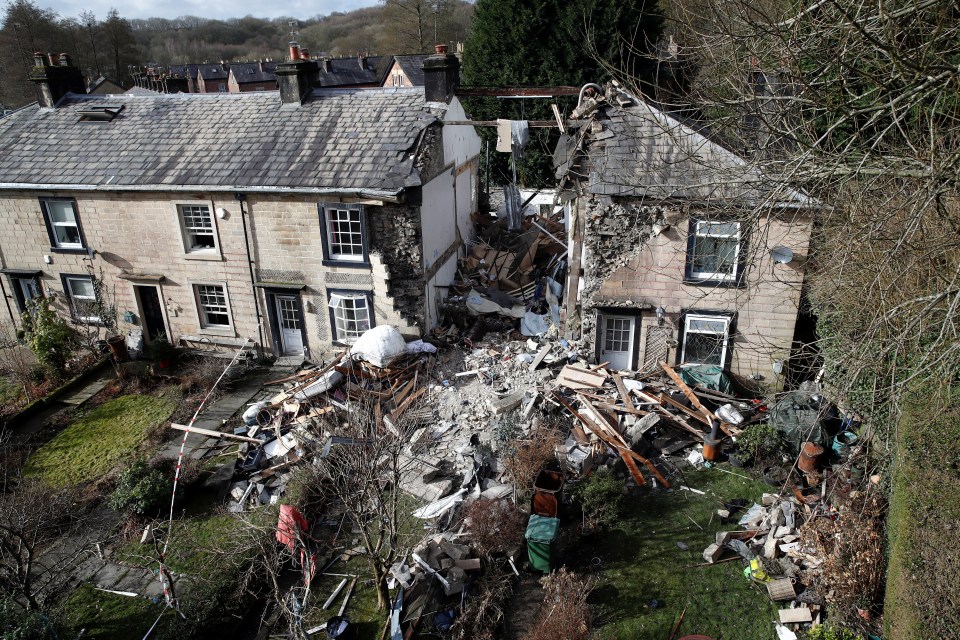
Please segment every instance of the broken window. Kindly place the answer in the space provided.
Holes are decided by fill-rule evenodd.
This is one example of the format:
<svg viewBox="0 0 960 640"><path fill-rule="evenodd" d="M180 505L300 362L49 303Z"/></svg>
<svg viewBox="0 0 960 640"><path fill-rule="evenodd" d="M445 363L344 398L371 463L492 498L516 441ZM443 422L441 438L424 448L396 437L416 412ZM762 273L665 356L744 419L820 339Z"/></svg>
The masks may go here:
<svg viewBox="0 0 960 640"><path fill-rule="evenodd" d="M353 343L361 335L372 327L372 317L370 300L368 293L358 292L356 293L330 293L329 306L331 310L334 332L334 340L343 343Z"/></svg>
<svg viewBox="0 0 960 640"><path fill-rule="evenodd" d="M209 207L205 205L178 205L185 241L186 252L216 250L216 238L211 213Z"/></svg>
<svg viewBox="0 0 960 640"><path fill-rule="evenodd" d="M741 242L740 223L731 221L716 221L694 220L691 226L691 237L688 249L688 278L699 281L712 281L719 282L736 281L739 275Z"/></svg>
<svg viewBox="0 0 960 640"><path fill-rule="evenodd" d="M74 320L80 322L97 322L99 318L95 311L96 301L96 294L91 276L61 275L64 289Z"/></svg>
<svg viewBox="0 0 960 640"><path fill-rule="evenodd" d="M41 205L45 218L52 248L64 250L84 250L85 246L75 201L58 199L41 200Z"/></svg>
<svg viewBox="0 0 960 640"><path fill-rule="evenodd" d="M201 326L205 328L229 328L231 325L226 293L224 285L202 284L194 285Z"/></svg>
<svg viewBox="0 0 960 640"><path fill-rule="evenodd" d="M727 358L731 317L726 315L717 315L695 314L690 313L684 317L684 332L681 355L680 359L682 363L710 364L724 366Z"/></svg>
<svg viewBox="0 0 960 640"><path fill-rule="evenodd" d="M355 206L333 205L321 207L321 215L324 226L324 248L326 253L325 258L330 261L366 263L367 259L365 236L365 224L362 208Z"/></svg>

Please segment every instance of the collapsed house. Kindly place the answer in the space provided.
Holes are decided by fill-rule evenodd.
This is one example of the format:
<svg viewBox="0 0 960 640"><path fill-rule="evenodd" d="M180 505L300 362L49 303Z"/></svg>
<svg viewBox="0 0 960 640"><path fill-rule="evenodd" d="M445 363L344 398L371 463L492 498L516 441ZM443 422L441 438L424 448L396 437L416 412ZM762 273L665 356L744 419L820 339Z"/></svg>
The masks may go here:
<svg viewBox="0 0 960 640"><path fill-rule="evenodd" d="M567 334L589 343L598 362L609 362L617 369L656 371L660 362L712 364L753 379L772 378L775 383L791 353L804 279L804 263L817 204L809 198L764 176L756 166L726 149L708 134L612 85L604 93L594 84L573 114L583 123L560 138L555 157L562 201L572 201L569 271L565 297Z"/></svg>
<svg viewBox="0 0 960 640"><path fill-rule="evenodd" d="M252 338L265 352L300 357L351 342L376 324L390 324L417 338L437 323L437 288L452 280L459 251L470 236L480 142L471 125L444 126L444 120L464 121L464 112L453 92L458 82L458 59L444 51L424 61L425 87L404 89L313 89L321 65L291 52L292 59L276 66L280 90L233 94L84 95L82 75L67 56L37 56L32 76L42 100L0 120L0 217L6 230L0 241L6 313L14 324L33 298L46 297L78 323L98 322L88 310L96 300L95 277L115 296L119 330L131 336L130 346L146 346L161 335L181 346L228 351Z"/></svg>

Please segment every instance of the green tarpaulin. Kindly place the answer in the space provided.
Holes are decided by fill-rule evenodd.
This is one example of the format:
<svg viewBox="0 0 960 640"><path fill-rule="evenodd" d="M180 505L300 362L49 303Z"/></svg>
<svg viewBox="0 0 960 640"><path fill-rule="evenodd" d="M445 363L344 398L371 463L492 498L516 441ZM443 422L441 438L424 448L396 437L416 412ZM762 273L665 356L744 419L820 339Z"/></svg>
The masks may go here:
<svg viewBox="0 0 960 640"><path fill-rule="evenodd" d="M710 365L680 366L677 371L684 382L691 387L698 385L727 394L732 393L732 387L729 379L720 367Z"/></svg>
<svg viewBox="0 0 960 640"><path fill-rule="evenodd" d="M771 409L769 419L770 423L784 438L791 446L794 453L798 453L803 443L810 441L825 447L829 447L828 434L822 423L827 416L821 399L817 395L801 391L794 391L785 394Z"/></svg>

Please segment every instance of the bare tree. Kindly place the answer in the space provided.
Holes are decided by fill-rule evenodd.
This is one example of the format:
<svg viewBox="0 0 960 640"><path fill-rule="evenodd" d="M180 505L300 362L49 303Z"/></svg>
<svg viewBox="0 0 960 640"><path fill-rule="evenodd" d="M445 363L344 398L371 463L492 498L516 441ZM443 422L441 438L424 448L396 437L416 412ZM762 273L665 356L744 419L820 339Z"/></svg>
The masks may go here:
<svg viewBox="0 0 960 640"><path fill-rule="evenodd" d="M25 481L14 490L0 496L0 592L22 607L31 610L41 609L64 585L63 577L68 575L85 552L83 548L71 548L68 544L56 551L48 551L47 546L78 527L81 522L77 496L73 490L54 490L34 481Z"/></svg>
<svg viewBox="0 0 960 640"><path fill-rule="evenodd" d="M679 48L679 57L693 68L688 93L674 97L686 116L702 120L714 138L749 160L749 167L776 184L789 185L819 203L813 250L807 261L809 297L816 312L828 367L825 379L842 399L884 409L906 385L954 378L960 357L957 321L960 293L958 166L960 159L958 120L956 43L960 32L955 3L944 0L916 0L864 3L851 0L820 0L809 2L688 0L673 6L670 26ZM765 202L759 198L752 212L740 216L757 230ZM620 72L621 82L639 91L641 86Z"/></svg>

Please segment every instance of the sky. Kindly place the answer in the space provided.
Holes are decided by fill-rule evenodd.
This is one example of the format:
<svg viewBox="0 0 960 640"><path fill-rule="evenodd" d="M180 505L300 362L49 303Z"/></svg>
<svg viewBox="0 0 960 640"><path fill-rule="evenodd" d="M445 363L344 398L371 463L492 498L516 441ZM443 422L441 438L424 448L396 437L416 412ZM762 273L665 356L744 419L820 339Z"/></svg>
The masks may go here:
<svg viewBox="0 0 960 640"><path fill-rule="evenodd" d="M103 18L114 6L125 19L154 17L171 18L186 15L191 15L213 19L225 19L250 15L262 18L271 18L285 16L304 18L329 14L335 11L347 12L358 8L377 4L377 0L324 0L320 1L298 0L286 0L282 2L264 2L256 0L166 0L159 2L148 0L47 0L38 0L35 4L52 9L64 17L76 17L85 10L93 11L98 18Z"/></svg>

